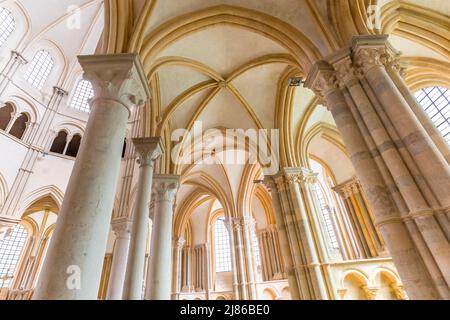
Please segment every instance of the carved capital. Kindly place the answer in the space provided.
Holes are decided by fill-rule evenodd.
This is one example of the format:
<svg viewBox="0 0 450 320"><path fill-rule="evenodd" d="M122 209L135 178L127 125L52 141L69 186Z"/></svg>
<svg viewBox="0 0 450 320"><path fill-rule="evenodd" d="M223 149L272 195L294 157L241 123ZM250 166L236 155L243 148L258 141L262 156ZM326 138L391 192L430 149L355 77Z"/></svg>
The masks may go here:
<svg viewBox="0 0 450 320"><path fill-rule="evenodd" d="M336 76L338 83L340 87L350 86L354 83L359 82L357 81L363 77L363 72L361 68L357 67L349 57L338 62L334 65L336 70Z"/></svg>
<svg viewBox="0 0 450 320"><path fill-rule="evenodd" d="M317 176L318 174L313 172L313 171L306 168L283 168L284 176L288 184L298 183L315 184L317 181Z"/></svg>
<svg viewBox="0 0 450 320"><path fill-rule="evenodd" d="M225 220L229 220L229 224L230 224L233 231L241 232L242 228L241 218L235 217L232 218L228 219Z"/></svg>
<svg viewBox="0 0 450 320"><path fill-rule="evenodd" d="M393 48L388 41L388 35L372 35L370 36L358 36L353 38L352 50L353 52L355 64L365 72L376 66L383 66L387 68L392 68L397 71L401 71L401 66L399 60L401 53Z"/></svg>
<svg viewBox="0 0 450 320"><path fill-rule="evenodd" d="M139 156L139 160L140 166L152 166L154 162L164 151L162 140L160 137L146 137L142 138L136 138L132 139L135 149Z"/></svg>
<svg viewBox="0 0 450 320"><path fill-rule="evenodd" d="M173 202L179 186L179 182L180 176L176 175L155 175L153 178L153 185L152 190L153 198L155 202L164 201L168 201Z"/></svg>
<svg viewBox="0 0 450 320"><path fill-rule="evenodd" d="M359 181L356 177L352 179L342 183L341 184L334 187L333 186L333 190L337 192L342 198L346 199L361 192L361 186Z"/></svg>
<svg viewBox="0 0 450 320"><path fill-rule="evenodd" d="M329 93L337 89L338 89L338 82L335 71L329 63L325 61L319 61L314 64L305 82L305 87L306 87L312 90L318 95L323 98Z"/></svg>
<svg viewBox="0 0 450 320"><path fill-rule="evenodd" d="M79 56L78 60L84 71L84 78L92 83L94 91L94 97L91 101L91 104L104 100L117 102L127 108L130 113L133 106L140 106L150 98L150 92L148 86L147 79L138 55L134 54L112 54L110 55L99 55Z"/></svg>
<svg viewBox="0 0 450 320"><path fill-rule="evenodd" d="M116 238L129 238L131 234L132 223L130 220L124 219L116 219L118 220L114 220L111 224L112 229L116 236Z"/></svg>

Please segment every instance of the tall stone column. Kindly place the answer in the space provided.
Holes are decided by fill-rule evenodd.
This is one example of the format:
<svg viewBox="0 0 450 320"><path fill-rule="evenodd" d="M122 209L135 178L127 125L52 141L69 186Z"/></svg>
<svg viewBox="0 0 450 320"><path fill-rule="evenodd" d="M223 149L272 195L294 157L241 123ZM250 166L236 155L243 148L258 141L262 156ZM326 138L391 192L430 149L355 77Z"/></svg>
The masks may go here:
<svg viewBox="0 0 450 320"><path fill-rule="evenodd" d="M171 287L171 273L172 257L171 252L172 236L173 212L174 201L179 185L179 176L171 175L156 175L154 179L153 188L154 216L150 256L150 262L148 271L145 298L149 300L169 300Z"/></svg>
<svg viewBox="0 0 450 320"><path fill-rule="evenodd" d="M192 257L193 255L192 261L193 281L193 288L194 292L207 292L207 269L206 265L207 261L206 257L207 251L207 244L202 244L194 247L192 251Z"/></svg>
<svg viewBox="0 0 450 320"><path fill-rule="evenodd" d="M140 166L135 208L132 220L133 221L132 228L131 237L123 295L123 300L142 300L143 296L143 287L146 249L147 245L149 216L149 209L154 167L154 162L163 152L162 140L159 138L137 138L132 140L139 155L139 162Z"/></svg>
<svg viewBox="0 0 450 320"><path fill-rule="evenodd" d="M120 166L122 149L127 122L132 107L147 100L150 95L145 74L136 54L121 54L117 55L96 55L79 57L79 61L84 71L84 78L92 82L95 97L91 100L91 112L84 137L71 176L56 226L33 299L65 299L69 300L86 299L96 299L98 291L114 202L114 198Z"/></svg>
<svg viewBox="0 0 450 320"><path fill-rule="evenodd" d="M132 212L130 205L132 192L134 173L138 156L133 143L127 143L124 158L124 169L121 184L121 188L119 196L118 208L114 213L113 220L127 218L131 220ZM133 118L129 126L131 125L131 131L129 134L129 139L127 136L127 142L131 141L131 137L138 137L142 136L141 131L144 108L136 108L132 116Z"/></svg>
<svg viewBox="0 0 450 320"><path fill-rule="evenodd" d="M375 226L374 221L373 214L366 200L359 182L357 179L351 179L333 188L341 198L344 204L351 223L354 230L353 232L361 248L359 248L364 255L360 258L372 258L382 256L386 254L385 249L384 242Z"/></svg>
<svg viewBox="0 0 450 320"><path fill-rule="evenodd" d="M450 168L443 156L437 149L430 137L393 81L387 70L393 70L398 55L387 41L385 36L374 37L356 37L353 42L351 56L332 60L336 67L342 84L346 86L350 96L359 107L362 120L367 128L380 155L380 160L384 162L398 189L408 211L409 227L418 230L431 254L433 259L425 262L429 265L433 265L439 269L438 273L433 272L432 276L437 284L444 277L444 282L438 285L443 293L448 294L450 282L450 223L449 219L450 205ZM345 70L355 71L360 77L360 81L352 81L355 77L353 72L346 72L346 76L342 78L339 66L346 65Z"/></svg>
<svg viewBox="0 0 450 320"><path fill-rule="evenodd" d="M392 64L397 64L396 59L397 54L387 41L387 36L374 36L370 37L355 37L352 48L353 60L360 69L368 85L376 96L380 105L377 109L383 111L402 143L406 151L402 154L405 165L412 171L422 175L424 179L428 184L435 199L431 200L429 195L427 200L441 206L449 215L450 201L450 168L443 156L438 150L428 134L417 118L409 105L387 72L387 68L392 68ZM413 159L414 165L410 164L406 156L407 151ZM424 189L424 185L418 186ZM415 171L412 166L416 167ZM384 119L380 119L385 123Z"/></svg>
<svg viewBox="0 0 450 320"><path fill-rule="evenodd" d="M236 259L236 265L237 267L234 271L237 277L237 284L240 294L239 298L243 300L252 300L256 299L256 295L255 272L252 249L252 243L250 231L252 222L254 223L253 219L247 215L243 217L239 217L231 218L229 222L231 226L232 236L231 235L232 243L232 247L234 251Z"/></svg>
<svg viewBox="0 0 450 320"><path fill-rule="evenodd" d="M289 285L291 297L294 300L301 300L301 293L299 284L297 281L294 265L296 261L291 245L291 237L290 239L291 230L286 221L283 211L281 201L283 201L282 193L284 193L284 183L280 179L279 174L272 176L265 176L264 181L265 186L269 189L272 197L272 205L275 213L276 223L280 241L280 247L284 263Z"/></svg>
<svg viewBox="0 0 450 320"><path fill-rule="evenodd" d="M186 241L183 237L180 237L173 242L173 262L174 260L172 279L173 279L172 286L172 299L174 300L178 299L179 294L182 288L182 274L183 270L182 255L182 251Z"/></svg>
<svg viewBox="0 0 450 320"><path fill-rule="evenodd" d="M193 249L188 245L184 245L184 246L181 251L182 274L181 281L181 292L186 293L192 292L194 289L192 279L192 275L193 263L192 259Z"/></svg>
<svg viewBox="0 0 450 320"><path fill-rule="evenodd" d="M403 77L406 66L394 58L391 63L391 67L386 69L387 72L398 89L423 127L441 153L450 165L450 147L439 130L436 127L431 119L410 90Z"/></svg>
<svg viewBox="0 0 450 320"><path fill-rule="evenodd" d="M116 236L113 253L112 261L107 294L107 300L121 300L123 291L127 262L131 233L131 222L125 218L121 220L117 220L112 223L112 228Z"/></svg>
<svg viewBox="0 0 450 320"><path fill-rule="evenodd" d="M285 168L272 178L276 184L279 193L281 214L277 214L277 220L281 220L282 227L279 231L281 241L285 231L288 244L288 248L283 250L284 246L282 242L282 251L289 250L288 254L284 253L284 257L288 257L287 262L285 259L288 278L293 296L293 299L312 300L328 299L327 289L323 273L321 269L322 262L319 254L320 246L315 239L318 235L314 236L314 230L307 210L312 210L314 207L312 200L306 192L309 192L305 184L308 178L309 173L301 168Z"/></svg>
<svg viewBox="0 0 450 320"><path fill-rule="evenodd" d="M137 156L134 145L131 142L126 149L124 160L124 167L119 195L118 209L114 210L111 226L117 237L116 240L116 245L121 245L118 247L114 246L114 251L110 279L107 296L108 299L117 300L122 299L127 263L131 232L131 220L132 214L130 206L132 183L137 160ZM135 137L140 136L139 132L140 122L140 117L143 108L136 108L133 112L131 124L131 131L129 137ZM117 269L115 266L116 262L121 265ZM120 262L116 258L120 254ZM121 228L122 225L127 228Z"/></svg>
<svg viewBox="0 0 450 320"><path fill-rule="evenodd" d="M324 276L321 269L321 253L323 242L321 238L322 234L319 227L318 222L314 217L318 216L310 210L315 210L315 205L313 201L309 185L316 182L317 178L310 170L303 168L284 168L284 173L290 195L292 200L294 213L301 242L302 250L305 261L305 273L310 283L310 289L311 299L318 300L322 300L327 299L327 291Z"/></svg>
<svg viewBox="0 0 450 320"><path fill-rule="evenodd" d="M382 96L395 100L392 95L398 96L392 86L381 82L369 84L363 72L354 69L354 65L349 59L349 50L343 50L323 61L317 62L310 73L306 85L316 91L324 100L332 114L349 153L359 179L374 213L375 223L384 239L409 296L413 299L432 299L448 297L448 289L443 272L448 272L449 268L442 270L430 254L440 258L438 262L443 262L450 251L444 243L441 230L431 223L426 227L423 221L429 219L431 212L423 200L424 195L430 201L435 202L428 187L424 186L421 174L426 174L429 170L419 173L418 167L414 162L422 160L413 158L409 152L420 154L423 150L426 154L432 151L426 145L420 128L411 128L413 120L409 119L411 111L398 105L388 115L385 109L390 107L379 102ZM434 155L431 161L438 168L443 155ZM428 249L426 232L436 231ZM436 180L436 185L442 187L445 183L445 175ZM401 115L397 113L402 109L407 120L402 120ZM404 125L410 128L395 128ZM442 166L438 171L444 174ZM378 93L373 92L374 84Z"/></svg>

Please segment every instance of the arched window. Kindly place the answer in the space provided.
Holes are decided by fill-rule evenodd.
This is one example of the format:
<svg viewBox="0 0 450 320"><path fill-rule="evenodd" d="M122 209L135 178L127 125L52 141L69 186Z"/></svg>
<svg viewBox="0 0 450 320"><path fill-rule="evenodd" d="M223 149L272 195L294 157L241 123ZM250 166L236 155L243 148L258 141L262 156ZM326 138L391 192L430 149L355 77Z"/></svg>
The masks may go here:
<svg viewBox="0 0 450 320"><path fill-rule="evenodd" d="M14 111L13 107L9 104L6 104L4 107L0 108L0 129L2 130L6 130L11 120L12 116L12 114Z"/></svg>
<svg viewBox="0 0 450 320"><path fill-rule="evenodd" d="M315 184L315 190L324 222L325 222L325 227L329 237L331 245L334 249L338 250L340 249L333 223L331 215L331 209L326 200L324 193L320 184L320 182Z"/></svg>
<svg viewBox="0 0 450 320"><path fill-rule="evenodd" d="M228 272L232 270L231 261L231 256L230 239L229 232L225 224L225 220L223 217L216 220L213 230L214 236L215 261L215 268L216 272Z"/></svg>
<svg viewBox="0 0 450 320"><path fill-rule="evenodd" d="M63 130L61 131L60 131L54 140L51 147L50 152L59 153L59 154L63 154L67 143L67 132Z"/></svg>
<svg viewBox="0 0 450 320"><path fill-rule="evenodd" d="M89 104L88 102L94 95L92 84L89 81L85 80L80 80L77 85L70 105L72 108L77 109L84 112L89 112L90 110Z"/></svg>
<svg viewBox="0 0 450 320"><path fill-rule="evenodd" d="M17 265L21 257L22 251L28 237L28 231L20 224L15 226L10 234L0 241L0 288L4 288L9 287L14 276Z"/></svg>
<svg viewBox="0 0 450 320"><path fill-rule="evenodd" d="M27 114L23 113L21 113L21 114L16 120L10 130L9 133L13 136L21 140L25 132L29 118Z"/></svg>
<svg viewBox="0 0 450 320"><path fill-rule="evenodd" d="M78 153L81 142L81 137L79 134L75 134L77 135L74 135L68 146L66 153L67 156L76 157Z"/></svg>
<svg viewBox="0 0 450 320"><path fill-rule="evenodd" d="M27 81L37 89L41 90L50 73L54 66L54 62L49 52L45 51L46 50L42 50L37 52L32 61L24 77Z"/></svg>
<svg viewBox="0 0 450 320"><path fill-rule="evenodd" d="M433 122L436 127L441 133L449 145L450 143L450 93L447 88L439 87L430 87L422 89L416 92L415 96L418 101L421 105L424 110Z"/></svg>
<svg viewBox="0 0 450 320"><path fill-rule="evenodd" d="M13 32L15 28L15 21L13 16L11 12L8 10L2 7L0 7L0 46L2 46Z"/></svg>

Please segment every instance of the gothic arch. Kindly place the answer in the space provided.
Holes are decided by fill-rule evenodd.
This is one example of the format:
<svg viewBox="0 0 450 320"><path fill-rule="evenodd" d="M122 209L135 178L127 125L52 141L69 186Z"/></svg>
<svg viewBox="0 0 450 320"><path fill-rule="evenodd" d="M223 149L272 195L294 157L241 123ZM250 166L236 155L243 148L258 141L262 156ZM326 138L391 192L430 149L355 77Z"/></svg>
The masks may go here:
<svg viewBox="0 0 450 320"><path fill-rule="evenodd" d="M402 57L401 60L406 64L407 68L405 75L405 81L408 86L413 92L426 87L439 86L450 88L450 63L446 61L429 58L419 57Z"/></svg>
<svg viewBox="0 0 450 320"><path fill-rule="evenodd" d="M259 200L261 204L264 208L265 217L268 225L274 225L276 224L275 215L272 203L271 195L269 193L267 189L260 184L257 184L253 195L255 197Z"/></svg>
<svg viewBox="0 0 450 320"><path fill-rule="evenodd" d="M145 36L140 50L147 72L151 69L150 64L161 50L169 45L174 41L189 34L208 27L219 24L230 24L241 27L262 35L271 39L287 49L298 62L305 72L310 68L313 62L319 60L320 56L319 50L315 47L311 41L295 28L284 22L272 16L246 8L224 5L220 5L177 17L163 24Z"/></svg>
<svg viewBox="0 0 450 320"><path fill-rule="evenodd" d="M386 34L395 34L411 40L430 48L439 53L444 57L449 57L450 53L450 46L448 40L448 26L450 23L450 18L439 12L421 7L413 4L397 1L392 1L382 7L381 11L382 27L381 33Z"/></svg>
<svg viewBox="0 0 450 320"><path fill-rule="evenodd" d="M207 201L214 199L209 193L203 190L197 189L189 194L179 206L177 206L174 217L174 228L173 233L175 238L183 236L184 230L192 214L196 208Z"/></svg>
<svg viewBox="0 0 450 320"><path fill-rule="evenodd" d="M21 202L21 208L23 208L19 210L19 213L27 211L25 210L33 205L32 204L39 200L44 198L49 197L54 201L58 208L60 208L63 200L64 194L57 186L52 185L50 186L45 186L35 190L29 193L25 196Z"/></svg>
<svg viewBox="0 0 450 320"><path fill-rule="evenodd" d="M319 137L326 140L334 145L348 158L348 155L345 147L341 139L340 134L336 127L324 122L319 122L314 125L301 137L301 141L299 145L299 154L301 155L302 163L304 163L309 167L308 163L309 153L309 147L311 142L314 138Z"/></svg>
<svg viewBox="0 0 450 320"><path fill-rule="evenodd" d="M115 0L108 0L104 2L105 8L105 27L100 51L105 54L109 54L127 52L128 41L131 37L135 38L136 36L132 34L133 26L134 22L132 18L133 5L131 1ZM153 6L155 1L151 0L152 1L146 1L146 7ZM143 25L141 21L139 25ZM149 11L144 9L144 12ZM141 28L142 32L145 29Z"/></svg>
<svg viewBox="0 0 450 320"><path fill-rule="evenodd" d="M336 34L339 45L343 47L349 44L353 36L359 34L372 34L376 31L369 30L367 26L367 18L368 18L366 9L368 4L376 4L377 0L355 0L350 2L347 0L327 0L327 7L330 18Z"/></svg>

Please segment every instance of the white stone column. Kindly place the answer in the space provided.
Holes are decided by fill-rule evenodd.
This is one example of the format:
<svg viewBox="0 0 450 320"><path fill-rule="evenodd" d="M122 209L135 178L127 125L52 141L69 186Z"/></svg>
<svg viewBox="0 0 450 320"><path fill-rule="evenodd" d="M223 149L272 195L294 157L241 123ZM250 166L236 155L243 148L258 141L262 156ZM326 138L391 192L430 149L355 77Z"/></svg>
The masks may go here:
<svg viewBox="0 0 450 320"><path fill-rule="evenodd" d="M172 287L172 296L173 300L178 299L179 294L181 291L182 267L182 251L186 241L183 237L180 237L173 242L173 260L174 262L172 280L173 278Z"/></svg>
<svg viewBox="0 0 450 320"><path fill-rule="evenodd" d="M162 141L160 137L152 137L150 138L143 138L133 139L136 150L139 155L139 160L140 166L136 202L134 210L131 238L126 273L123 295L123 300L142 300L143 296L143 287L146 249L147 245L149 214L149 205L150 201L154 166L154 161L162 154L163 150Z"/></svg>
<svg viewBox="0 0 450 320"><path fill-rule="evenodd" d="M171 285L172 243L172 228L174 199L179 185L179 176L171 175L155 175L153 186L154 212L153 228L152 235L150 255L150 263L148 271L145 298L149 300L170 300Z"/></svg>
<svg viewBox="0 0 450 320"><path fill-rule="evenodd" d="M116 236L114 248L110 275L108 287L107 298L109 300L120 300L122 296L126 270L128 253L131 235L131 221L124 219L112 222L112 228Z"/></svg>
<svg viewBox="0 0 450 320"><path fill-rule="evenodd" d="M150 95L145 74L136 54L119 54L117 55L96 55L79 57L79 61L84 71L84 78L92 82L95 97L91 100L91 112L84 137L71 176L56 226L33 298L39 300L65 299L69 300L86 299L96 299L97 297L108 236L121 160L121 156L127 121L132 107L147 100Z"/></svg>

